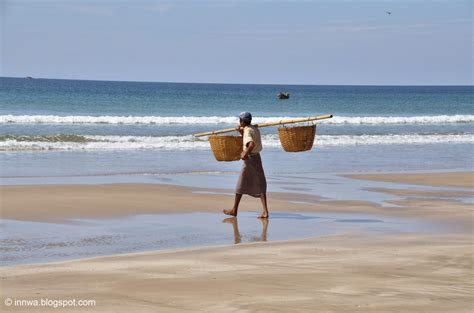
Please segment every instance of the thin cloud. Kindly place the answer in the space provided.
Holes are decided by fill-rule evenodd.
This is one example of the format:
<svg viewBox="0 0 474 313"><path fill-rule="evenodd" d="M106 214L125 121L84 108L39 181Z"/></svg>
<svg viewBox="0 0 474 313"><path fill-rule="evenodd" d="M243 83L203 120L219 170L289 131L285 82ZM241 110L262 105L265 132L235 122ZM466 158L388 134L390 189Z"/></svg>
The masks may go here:
<svg viewBox="0 0 474 313"><path fill-rule="evenodd" d="M171 11L175 8L175 6L169 3L162 3L158 4L147 5L137 6L132 6L129 8L145 10L155 12L162 13L167 13Z"/></svg>
<svg viewBox="0 0 474 313"><path fill-rule="evenodd" d="M111 8L107 8L94 5L68 5L64 7L67 9L67 10L82 14L90 15L105 16L113 16L114 12Z"/></svg>
<svg viewBox="0 0 474 313"><path fill-rule="evenodd" d="M465 20L448 20L438 23L416 23L399 25L395 24L390 25L354 23L349 21L342 22L341 20L334 23L326 23L314 26L315 27L304 29L265 29L226 31L215 31L212 33L216 34L236 36L254 36L258 37L279 36L302 36L315 34L332 32L337 33L357 33L383 31L400 31L421 30L437 28L448 24L463 23Z"/></svg>

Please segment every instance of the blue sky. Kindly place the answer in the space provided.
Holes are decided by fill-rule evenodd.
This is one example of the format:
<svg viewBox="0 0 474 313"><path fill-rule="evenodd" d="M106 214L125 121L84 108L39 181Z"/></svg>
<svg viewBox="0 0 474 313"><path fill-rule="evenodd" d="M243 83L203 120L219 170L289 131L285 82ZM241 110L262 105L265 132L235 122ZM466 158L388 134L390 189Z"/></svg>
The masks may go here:
<svg viewBox="0 0 474 313"><path fill-rule="evenodd" d="M473 60L472 53L473 28L471 0L391 0L351 1L347 0L239 1L224 0L214 1L142 1L108 0L84 1L0 0L0 76L111 80L242 83L315 84L389 85L472 85Z"/></svg>

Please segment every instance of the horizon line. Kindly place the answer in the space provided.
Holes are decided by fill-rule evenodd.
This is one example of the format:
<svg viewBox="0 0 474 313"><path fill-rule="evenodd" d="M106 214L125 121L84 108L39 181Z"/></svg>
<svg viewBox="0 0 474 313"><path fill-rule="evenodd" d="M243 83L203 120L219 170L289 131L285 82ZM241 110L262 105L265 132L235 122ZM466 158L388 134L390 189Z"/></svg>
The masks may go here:
<svg viewBox="0 0 474 313"><path fill-rule="evenodd" d="M27 79L30 77L31 79L50 80L59 80L82 81L110 82L118 82L141 83L159 83L182 84L203 84L226 85L260 85L267 86L265 85L286 86L361 86L359 87L368 86L391 87L461 87L474 87L474 83L468 84L431 84L433 85L425 84L405 84L407 85L399 84L309 84L305 83L301 84L289 83L241 83L219 82L197 82L175 81L158 81L136 80L126 80L88 79L66 78L46 78L42 77L22 76L0 76L0 78Z"/></svg>

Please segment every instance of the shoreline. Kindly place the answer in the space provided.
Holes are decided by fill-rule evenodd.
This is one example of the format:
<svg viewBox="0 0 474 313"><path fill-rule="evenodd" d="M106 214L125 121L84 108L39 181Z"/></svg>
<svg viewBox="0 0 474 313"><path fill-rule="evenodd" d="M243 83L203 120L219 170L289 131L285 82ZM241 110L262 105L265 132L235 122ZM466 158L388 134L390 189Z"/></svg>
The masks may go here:
<svg viewBox="0 0 474 313"><path fill-rule="evenodd" d="M171 184L149 183L113 183L107 184L17 185L0 185L2 204L1 218L7 219L31 221L58 222L73 218L101 218L139 214L209 212L219 213L233 204L233 190L226 189L189 187ZM400 184L395 187L382 186L378 188L366 188L366 191L373 193L374 197L378 193L395 196L395 198L385 201L385 206L373 201L353 200L341 200L326 198L316 195L305 194L303 187L296 186L295 191L302 187L302 192L268 192L270 211L283 212L314 212L361 213L391 215L405 217L414 215L426 218L436 218L440 217L437 211L425 207L430 203L442 203L446 202L460 210L469 212L469 203L463 203L458 199L474 197L473 181L474 171L462 172L416 173L409 174L405 173L346 175L356 183L363 179ZM244 197L241 206L241 211L260 211L260 202L250 197ZM450 220L453 216L442 214L441 219ZM417 207L409 212L399 207ZM429 190L431 186L435 186L438 190ZM463 189L458 192L454 187ZM410 186L419 186L411 190Z"/></svg>
<svg viewBox="0 0 474 313"><path fill-rule="evenodd" d="M472 191L455 192L451 187L439 195L437 191L418 189L391 189L383 188L374 192L389 192L397 194L398 199L389 201L393 206L383 207L370 202L323 200L319 197L287 193L273 193L269 195L271 210L278 212L351 212L438 221L451 225L449 231L437 234L407 233L390 233L374 236L362 232L331 235L302 239L212 246L121 254L29 265L0 267L3 298L22 299L94 299L97 306L85 310L105 312L127 312L134 310L145 312L217 311L287 312L293 309L303 312L353 312L358 310L365 312L469 312L472 308L472 259L472 223L473 209L472 204L460 202L459 197L472 197ZM142 213L168 213L201 211L212 212L224 205L232 204L232 196L224 194L199 194L192 191L216 192L211 189L188 188L170 185L132 184L107 185L2 186L2 216L22 220L55 222L62 223L75 216L86 216L97 218ZM454 175L434 174L430 177L434 183L441 181L448 187L462 175L463 181L472 177L472 171ZM243 201L243 210L259 209L259 201L248 198ZM4 311L27 312L32 308L2 305ZM416 177L402 174L412 184L421 181ZM36 311L49 312L52 308L40 307ZM384 176L389 179L400 181L400 176ZM306 197L307 203L291 203ZM61 308L54 311L71 311L71 308Z"/></svg>

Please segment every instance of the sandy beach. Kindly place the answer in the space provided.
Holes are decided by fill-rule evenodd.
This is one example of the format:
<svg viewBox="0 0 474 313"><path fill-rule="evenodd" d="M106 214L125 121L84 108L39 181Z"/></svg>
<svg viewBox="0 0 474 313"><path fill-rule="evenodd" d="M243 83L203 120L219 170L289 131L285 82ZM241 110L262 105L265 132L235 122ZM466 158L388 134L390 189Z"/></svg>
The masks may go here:
<svg viewBox="0 0 474 313"><path fill-rule="evenodd" d="M361 233L347 233L301 240L244 244L229 246L127 254L37 265L1 267L3 299L90 299L95 300L95 306L58 308L53 311L110 312L181 312L185 311L212 312L463 312L471 312L473 308L472 253L472 205L458 201L455 194L440 201L435 193L397 190L378 190L402 195L394 207L383 207L370 203L343 201L321 201L317 198L292 194L271 194L271 207L273 211L304 211L325 212L330 211L375 213L447 221L452 230L441 234L390 234L374 237ZM196 193L196 188L156 185L123 184L119 185L2 186L2 218L35 221L59 221L74 217L101 217L142 213L162 213L200 211L210 211L226 207L232 197L226 194ZM459 186L459 181L469 182L461 187L472 188L472 172L449 174L444 173L425 175L416 174L367 176L369 179L426 184L441 186ZM32 307L2 305L2 311L30 312ZM258 210L258 202L247 200L241 210ZM35 307L34 311L51 312L52 307ZM303 199L310 203L296 205L290 201ZM365 179L362 174L356 179Z"/></svg>
<svg viewBox="0 0 474 313"><path fill-rule="evenodd" d="M0 312L30 312L153 313L157 312L262 313L474 313L474 130L472 34L472 1L158 1L14 1L0 0L0 99Z"/></svg>

